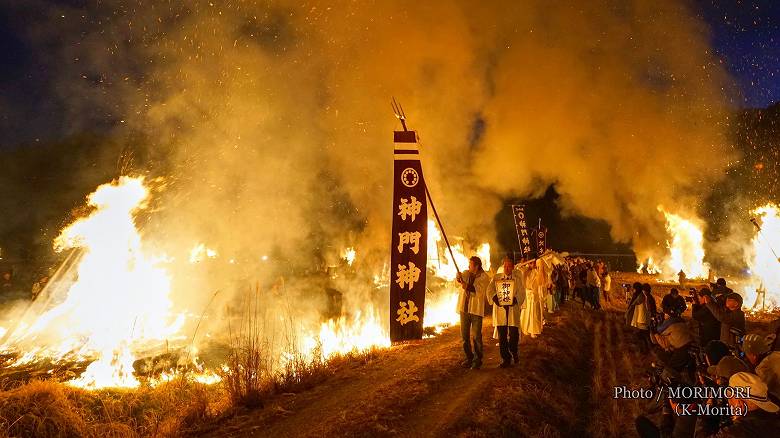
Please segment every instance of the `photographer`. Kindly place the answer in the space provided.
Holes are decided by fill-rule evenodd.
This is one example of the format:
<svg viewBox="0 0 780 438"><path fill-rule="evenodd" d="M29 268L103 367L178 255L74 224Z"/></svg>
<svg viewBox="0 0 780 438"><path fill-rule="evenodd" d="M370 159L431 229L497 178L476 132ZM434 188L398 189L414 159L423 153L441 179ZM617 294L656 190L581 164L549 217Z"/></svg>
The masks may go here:
<svg viewBox="0 0 780 438"><path fill-rule="evenodd" d="M671 392L666 393L667 389L693 385L695 381L694 374L696 364L690 352L690 348L693 344L693 338L685 321L678 316L673 316L658 326L657 333L650 334L656 345L655 354L661 365L654 365L653 376L653 383L657 391L662 391L658 400L662 400L662 417L660 425L656 426L648 417L641 416L636 419L635 424L638 433L643 437L658 437L662 436L685 437L693 437L697 421L697 415L679 415L680 406L689 406L697 401L693 399L670 398Z"/></svg>
<svg viewBox="0 0 780 438"><path fill-rule="evenodd" d="M715 387L726 387L731 376L739 372L743 372L748 371L748 366L733 355L728 354L721 359L716 365L710 365L706 371L707 376L706 380L702 382L702 386ZM722 428L731 425L731 417L727 415L703 415L698 418L696 429L696 436L709 436L716 433ZM706 400L706 404L714 408L715 411L727 405L727 400L720 398L711 398Z"/></svg>
<svg viewBox="0 0 780 438"><path fill-rule="evenodd" d="M654 343L658 346L655 350L656 356L663 365L670 368L681 375L681 383L688 383L692 384L694 381L693 374L695 370L695 363L689 350L693 343L693 338L689 328L685 320L678 316L673 316L658 326L655 333L650 332L650 336Z"/></svg>
<svg viewBox="0 0 780 438"><path fill-rule="evenodd" d="M775 436L780 428L780 418L777 414L779 407L768 398L767 386L757 375L745 372L738 372L729 378L729 386L738 389L749 389L748 396L741 398L736 396L739 392L735 391L735 397L728 398L728 403L736 410L747 410L741 415L736 417L732 426L721 429L714 437L750 437Z"/></svg>
<svg viewBox="0 0 780 438"><path fill-rule="evenodd" d="M715 284L711 284L713 297L722 304L726 297L726 296L734 292L733 290L727 287L725 278L718 278Z"/></svg>
<svg viewBox="0 0 780 438"><path fill-rule="evenodd" d="M780 398L780 352L774 352L770 351L770 346L773 340L773 335L765 337L757 334L749 334L744 337L742 349L749 364L757 375L767 384L770 393L776 397Z"/></svg>
<svg viewBox="0 0 780 438"><path fill-rule="evenodd" d="M732 328L736 329L742 332L745 332L745 317L744 313L741 309L742 305L742 296L736 293L731 293L725 296L724 304L717 302L708 302L704 305L721 324L720 331L720 340L732 347L737 347L737 340L732 332Z"/></svg>
<svg viewBox="0 0 780 438"><path fill-rule="evenodd" d="M712 301L711 289L704 287L698 294L694 288L691 289L693 301L692 312L692 316L698 325L698 329L699 345L703 346L714 340L720 339L720 328L721 324L719 320L707 309L705 305Z"/></svg>
<svg viewBox="0 0 780 438"><path fill-rule="evenodd" d="M671 288L670 293L664 296L661 303L662 307L662 311L666 314L670 316L675 316L680 317L687 307L685 301L683 297L679 295L679 291L675 288Z"/></svg>
<svg viewBox="0 0 780 438"><path fill-rule="evenodd" d="M706 364L709 368L709 366L717 365L723 357L731 356L731 351L728 345L719 340L714 340L707 343L704 348Z"/></svg>

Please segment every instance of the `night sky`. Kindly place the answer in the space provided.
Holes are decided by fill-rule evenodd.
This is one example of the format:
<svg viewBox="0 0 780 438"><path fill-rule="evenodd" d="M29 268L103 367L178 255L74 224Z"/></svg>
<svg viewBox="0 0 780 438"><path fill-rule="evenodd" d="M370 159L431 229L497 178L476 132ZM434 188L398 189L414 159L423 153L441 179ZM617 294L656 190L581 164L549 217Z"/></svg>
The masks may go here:
<svg viewBox="0 0 780 438"><path fill-rule="evenodd" d="M712 46L732 76L742 94L731 101L735 107L761 108L768 106L780 100L780 2L773 0L747 1L710 0L700 2L701 15L710 26L712 31Z"/></svg>
<svg viewBox="0 0 780 438"><path fill-rule="evenodd" d="M727 97L733 108L764 108L780 100L780 18L780 1L768 0L729 1L725 0L707 0L693 2L700 15L711 27L713 50L732 76L737 95ZM0 130L14 132L2 132L3 140L0 144L7 146L16 143L33 141L42 136L57 137L60 126L65 123L56 116L63 112L49 88L50 81L42 53L35 53L33 47L23 34L23 30L33 18L36 12L10 7L4 2L0 7ZM73 5L73 1L58 0Z"/></svg>

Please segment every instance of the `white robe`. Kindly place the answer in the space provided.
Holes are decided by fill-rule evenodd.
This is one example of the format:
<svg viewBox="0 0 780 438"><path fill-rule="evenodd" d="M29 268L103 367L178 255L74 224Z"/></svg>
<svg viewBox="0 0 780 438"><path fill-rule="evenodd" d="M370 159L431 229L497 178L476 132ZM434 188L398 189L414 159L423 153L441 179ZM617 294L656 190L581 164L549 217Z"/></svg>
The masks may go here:
<svg viewBox="0 0 780 438"><path fill-rule="evenodd" d="M475 292L470 294L467 311L470 314L478 316L484 316L485 311L485 307L486 295L488 288L491 283L490 274L483 270L475 279L474 284ZM463 313L466 299L466 292L464 287L458 283L459 293L456 310L459 313ZM462 273L464 284L468 284L470 278L472 274L469 270Z"/></svg>
<svg viewBox="0 0 780 438"><path fill-rule="evenodd" d="M525 301L526 292L523 275L519 271L515 270L510 277L514 282L514 293L517 303L506 307L496 306L492 299L497 295L496 283L506 277L503 272L496 273L491 282L487 293L489 302L492 304L492 319L494 327L501 326L507 326L520 327L520 310Z"/></svg>
<svg viewBox="0 0 780 438"><path fill-rule="evenodd" d="M536 335L541 334L542 330L544 314L544 295L540 292L545 283L541 277L545 273L540 273L538 269L526 271L525 275L526 295L526 301L521 311L520 320L520 328L523 334L527 334Z"/></svg>

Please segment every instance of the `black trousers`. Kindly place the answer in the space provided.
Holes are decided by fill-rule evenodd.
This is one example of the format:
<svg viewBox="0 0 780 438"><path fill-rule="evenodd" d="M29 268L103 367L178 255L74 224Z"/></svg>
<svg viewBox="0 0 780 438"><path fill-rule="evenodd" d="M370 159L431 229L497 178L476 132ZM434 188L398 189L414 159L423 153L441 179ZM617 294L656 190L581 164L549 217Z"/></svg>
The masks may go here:
<svg viewBox="0 0 780 438"><path fill-rule="evenodd" d="M498 326L497 329L499 341L500 354L504 362L510 362L513 357L518 358L519 328L511 326Z"/></svg>

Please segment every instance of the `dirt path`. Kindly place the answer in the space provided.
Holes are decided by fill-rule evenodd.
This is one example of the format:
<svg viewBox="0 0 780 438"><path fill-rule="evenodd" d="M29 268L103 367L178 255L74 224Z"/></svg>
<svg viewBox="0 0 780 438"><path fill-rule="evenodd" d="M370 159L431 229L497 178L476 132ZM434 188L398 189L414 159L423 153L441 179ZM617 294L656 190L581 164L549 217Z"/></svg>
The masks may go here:
<svg viewBox="0 0 780 438"><path fill-rule="evenodd" d="M632 365L636 358L615 347L624 342L626 335L617 312L595 312L573 304L551 317L543 335L536 339L523 337L520 348L521 364L509 369L497 369L500 359L489 318L485 320L483 335L485 346L484 367L480 370L469 370L458 366L462 356L458 327L451 328L438 337L382 351L368 363L348 363L330 378L313 389L296 394L277 396L261 409L243 412L214 426L205 436L364 436L543 435L582 436L594 434L616 435L629 432L625 423L609 424L609 419L632 408L602 403L613 386L633 377Z"/></svg>
<svg viewBox="0 0 780 438"><path fill-rule="evenodd" d="M212 436L249 436L258 435L281 436L318 436L339 435L348 429L354 435L392 434L396 424L402 424L405 414L401 409L417 403L423 398L448 385L452 376L465 383L464 375L470 371L456 366L460 356L458 327L447 330L436 338L394 348L380 353L378 358L367 364L361 364L340 371L332 378L311 390L295 395L278 397L261 410L238 415L214 431Z"/></svg>

